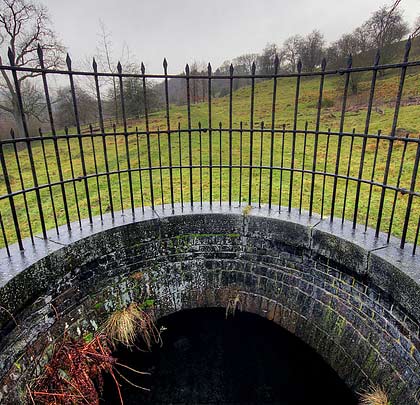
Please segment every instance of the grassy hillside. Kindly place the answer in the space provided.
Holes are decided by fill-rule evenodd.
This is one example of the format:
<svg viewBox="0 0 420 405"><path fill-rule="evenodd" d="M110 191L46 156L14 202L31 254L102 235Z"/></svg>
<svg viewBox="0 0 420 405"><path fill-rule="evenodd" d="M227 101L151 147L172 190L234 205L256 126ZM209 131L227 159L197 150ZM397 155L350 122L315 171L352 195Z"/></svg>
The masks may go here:
<svg viewBox="0 0 420 405"><path fill-rule="evenodd" d="M301 133L295 138L295 168L312 169L313 156L317 157L316 171L335 172L338 136L319 135L318 150L314 150L314 135ZM378 78L369 132L388 134L392 125L395 97L398 87L399 75L389 73ZM398 123L398 133L418 138L420 132L420 71L411 67L407 75ZM260 192L263 203L267 201L269 193L270 133L253 135L252 164L263 169L253 169L252 201L258 201ZM344 77L334 76L325 79L320 125L322 131L339 131ZM357 94L349 94L344 123L344 132L364 132L371 74L360 74ZM396 141L391 163L388 184L409 188L417 146ZM320 77L302 78L296 127L303 130L307 121L309 131L315 129ZM280 129L285 125L286 130L293 128L294 105L296 78L281 78L277 84L275 128ZM394 215L391 233L400 237L406 209L407 195L395 195L394 190L387 190L384 208L382 230L389 231L390 217ZM357 177L359 172L362 138L345 136L342 140L339 174ZM266 128L270 128L273 92L272 80L256 83L254 123L258 129L263 121ZM314 211L329 216L334 182L333 177L316 175L314 181ZM338 179L335 215L353 219L356 182ZM233 128L249 128L250 114L250 87L243 87L233 94ZM64 178L73 178L68 151L70 146L75 177L82 175L80 151L77 139L58 141ZM52 228L55 224L51 200L52 194L59 225L64 224L65 219L60 186L41 190L42 200L48 227ZM102 139L86 137L83 142L88 175L106 170L103 156ZM290 168L293 145L292 133L275 133L273 163L278 168ZM296 172L293 177L292 206L308 209L313 175ZM358 218L359 223L364 224L371 190L370 226L375 226L380 195L379 187L362 184ZM78 208L82 218L87 217L87 207L84 185L82 181L65 185L72 220L78 220ZM106 137L110 170L127 169L127 158L124 135ZM148 167L147 136L133 134L128 137L131 168ZM250 148L250 133L232 131L232 165L249 164ZM193 132L191 139L192 165L209 164L209 131ZM129 209L128 173L111 175L114 210ZM229 161L229 132L212 131L212 165L227 165ZM151 134L150 156L153 166L169 166L168 139L167 134ZM273 170L273 204L287 205L289 198L290 170ZM102 176L98 179L89 179L93 215L100 214L99 195L102 201L103 212L110 209L106 177ZM189 140L187 132L171 134L172 164L176 166L189 164ZM140 175L137 171L132 174L136 206L150 205L149 171L143 171ZM248 202L249 169L233 168L232 200ZM192 170L194 201L208 201L210 172L208 168ZM151 174L157 203L170 201L169 180L169 169L157 169ZM190 199L190 169L172 169L176 201ZM229 168L213 168L213 197L215 201L228 199ZM229 97L212 100L212 127L217 128L220 124L226 129L229 124ZM4 152L13 190L21 190L21 182L13 148L5 145ZM372 180L382 183L389 142L381 138L378 142L377 161ZM191 106L191 120L193 128L208 126L208 103L201 103ZM368 139L363 167L363 179L371 179L377 139ZM51 182L58 181L58 171L52 140L43 143ZM48 183L41 142L37 142L33 148L39 184ZM173 106L170 110L171 128L187 128L187 106ZM15 242L15 237L8 199L0 200L0 206L9 242ZM27 150L20 150L18 154L21 166L22 179L27 189L33 185ZM40 233L40 225L34 192L28 192L27 200L34 233ZM15 201L24 237L29 235L24 196L16 196ZM150 115L151 130L166 129L166 118L164 110ZM413 241L420 210L419 203L415 197L408 238ZM145 130L144 119L130 125L129 131ZM0 194L7 194L3 177L0 186ZM404 165L399 179L400 163L405 154ZM302 184L304 192L301 197L299 191ZM342 204L347 194L347 205ZM96 153L96 170L93 149ZM220 182L223 187L220 196Z"/></svg>

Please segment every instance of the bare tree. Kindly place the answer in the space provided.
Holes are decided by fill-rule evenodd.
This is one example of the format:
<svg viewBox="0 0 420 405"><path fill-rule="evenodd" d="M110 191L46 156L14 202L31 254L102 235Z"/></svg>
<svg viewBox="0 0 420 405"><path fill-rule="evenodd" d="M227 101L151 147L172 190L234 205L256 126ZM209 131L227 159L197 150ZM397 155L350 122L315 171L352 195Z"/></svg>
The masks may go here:
<svg viewBox="0 0 420 405"><path fill-rule="evenodd" d="M413 38L419 37L420 35L420 14L415 21L411 36Z"/></svg>
<svg viewBox="0 0 420 405"><path fill-rule="evenodd" d="M102 20L99 20L99 27L100 31L99 36L99 44L97 48L96 57L98 63L104 71L105 70L111 73L116 73L117 64L113 58L111 35L110 30L109 32ZM112 87L112 94L114 110L115 118L116 122L119 123L119 104L118 95L117 80L114 75L110 80Z"/></svg>
<svg viewBox="0 0 420 405"><path fill-rule="evenodd" d="M279 59L279 63L281 63L284 56L283 50L279 48L276 44L272 43L268 43L261 54L258 59L257 67L260 74L269 75L274 73L274 62L276 55Z"/></svg>
<svg viewBox="0 0 420 405"><path fill-rule="evenodd" d="M360 53L364 53L368 51L369 49L373 47L372 40L369 34L369 30L367 24L367 22L360 27L356 28L353 32L353 36L354 36L357 44L358 52Z"/></svg>
<svg viewBox="0 0 420 405"><path fill-rule="evenodd" d="M65 49L59 41L51 27L51 22L46 8L28 0L0 0L0 44L2 53L6 54L6 49L9 48L9 59L14 66L40 68L40 63L37 53L38 44L43 52L45 68L56 68L60 66ZM13 77L9 72L1 70L2 77L0 83L0 108L12 116L16 124L18 135L24 136L23 116L32 116L40 120L45 101L34 84L27 80L40 74L32 72L23 73L18 76L18 81L23 97L23 113L20 106ZM0 56L0 64L4 63Z"/></svg>
<svg viewBox="0 0 420 405"><path fill-rule="evenodd" d="M232 64L234 65L235 71L236 72L242 74L251 74L252 64L257 61L259 55L255 53L250 53L248 54L244 54L239 56L234 59L233 58Z"/></svg>
<svg viewBox="0 0 420 405"><path fill-rule="evenodd" d="M192 101L194 104L205 100L206 88L206 81L202 79L195 79L191 81L192 95ZM194 61L190 67L190 75L194 76L195 75L206 74L206 70L205 65L202 61L201 63Z"/></svg>
<svg viewBox="0 0 420 405"><path fill-rule="evenodd" d="M285 55L284 54L285 59L288 63L290 71L295 72L297 64L299 57L299 50L304 39L299 35L293 35L285 40L283 44L283 48Z"/></svg>
<svg viewBox="0 0 420 405"><path fill-rule="evenodd" d="M404 20L401 12L398 8L401 0L397 0L389 10L387 7L382 7L372 14L371 18L366 23L366 27L370 35L373 46L379 49L383 49L396 42L401 40L409 31L408 25Z"/></svg>
<svg viewBox="0 0 420 405"><path fill-rule="evenodd" d="M324 38L321 32L317 30L314 30L304 38L299 47L299 54L304 70L310 72L314 72L315 68L319 66L324 55Z"/></svg>
<svg viewBox="0 0 420 405"><path fill-rule="evenodd" d="M55 105L55 113L57 124L62 127L67 126L76 126L73 110L73 102L70 87L64 87L57 90L57 102ZM90 123L96 119L96 106L95 99L85 90L79 86L76 86L77 99L79 114L79 119L82 124L86 124Z"/></svg>
<svg viewBox="0 0 420 405"><path fill-rule="evenodd" d="M119 57L116 59L114 55L111 33L107 28L103 22L99 19L99 42L94 56L100 70L114 74L117 73L117 66L119 61L123 68L124 73L140 74L140 64L135 62L126 43L123 44ZM109 114L114 115L116 123L119 123L121 118L121 103L119 79L115 76L102 78L102 82L106 89L108 100L112 98L112 103L106 102L104 103Z"/></svg>

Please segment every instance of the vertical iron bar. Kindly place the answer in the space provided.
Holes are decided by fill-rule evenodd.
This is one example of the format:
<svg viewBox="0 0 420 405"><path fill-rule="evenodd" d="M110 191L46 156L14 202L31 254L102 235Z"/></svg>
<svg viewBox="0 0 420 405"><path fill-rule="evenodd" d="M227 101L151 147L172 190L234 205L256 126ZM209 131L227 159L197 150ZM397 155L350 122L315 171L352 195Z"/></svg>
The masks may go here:
<svg viewBox="0 0 420 405"><path fill-rule="evenodd" d="M130 201L131 205L132 213L134 213L135 204L134 203L134 197L132 181L131 163L130 158L130 153L128 137L128 132L126 115L125 106L125 101L123 84L122 71L122 66L120 62L118 62L117 67L119 81L120 95L121 106L121 110L123 121L124 136L126 152L127 162L128 175L129 185ZM146 105L146 96L144 101ZM144 86L144 92L146 89ZM144 80L144 74L143 77Z"/></svg>
<svg viewBox="0 0 420 405"><path fill-rule="evenodd" d="M281 211L282 197L283 178L284 158L284 153L285 133L285 124L283 124L282 127L282 133L281 152L280 170L279 185L279 212Z"/></svg>
<svg viewBox="0 0 420 405"><path fill-rule="evenodd" d="M297 122L299 102L300 84L301 78L302 62L299 60L297 64L297 73L298 73L297 77L295 98L294 115L293 129L292 140L291 163L290 176L289 190L289 194L288 211L291 212L293 193L293 182L294 176L295 158L296 138Z"/></svg>
<svg viewBox="0 0 420 405"><path fill-rule="evenodd" d="M154 194L153 173L152 162L151 153L150 132L148 129L146 135L147 144L148 164L149 178L149 182L151 198L151 206L154 211L155 200L154 202Z"/></svg>
<svg viewBox="0 0 420 405"><path fill-rule="evenodd" d="M258 204L259 208L261 208L261 204L262 184L262 167L263 153L263 149L264 129L264 123L262 120L261 125L260 144L260 148L259 167L260 165L259 172L259 191Z"/></svg>
<svg viewBox="0 0 420 405"><path fill-rule="evenodd" d="M203 204L203 182L202 163L203 162L202 155L202 129L201 122L198 123L199 133L199 162L200 170L199 168L200 188L200 205L202 208Z"/></svg>
<svg viewBox="0 0 420 405"><path fill-rule="evenodd" d="M255 87L255 78L256 66L254 61L251 70L251 89L250 112L250 152L249 163L250 161L249 168L249 180L248 201L248 205L251 205L252 199L252 178L253 160L253 156L252 152L253 152L254 118L254 109Z"/></svg>
<svg viewBox="0 0 420 405"><path fill-rule="evenodd" d="M99 81L97 71L97 64L95 59L93 59L94 80L95 80L96 95L98 107L99 120L99 124L101 132L102 138L102 145L104 154L104 158L106 175L108 191L109 203L112 218L114 218L114 210L112 193L111 188L111 183L109 171L109 166L106 141L105 130L103 115L102 105L99 85Z"/></svg>
<svg viewBox="0 0 420 405"><path fill-rule="evenodd" d="M304 181L305 167L306 151L307 143L307 139L308 121L305 122L304 137L304 143L302 161L302 170L300 192L299 211L300 215L302 211L302 205L304 186Z"/></svg>
<svg viewBox="0 0 420 405"><path fill-rule="evenodd" d="M78 218L80 228L81 226L81 219L79 203L76 183L77 179L75 177L73 161L70 142L70 138L68 137L69 133L68 127L67 126L63 129L65 130L67 147L68 152L71 171L73 188L75 197L76 207Z"/></svg>
<svg viewBox="0 0 420 405"><path fill-rule="evenodd" d="M139 179L140 195L141 199L142 211L144 214L144 200L143 185L142 172L143 172L142 168L141 159L141 155L139 139L138 127L136 127L136 139L137 153L139 172Z"/></svg>
<svg viewBox="0 0 420 405"><path fill-rule="evenodd" d="M53 137L53 141L56 161L60 184L67 226L69 230L71 229L69 212L68 209L67 197L65 187L60 156L58 144L56 136L56 132L52 110L51 102L50 98L48 85L46 72L43 70L42 75L44 91L49 119L51 131ZM39 43L38 46L37 51L41 69L45 69L43 54L43 51Z"/></svg>
<svg viewBox="0 0 420 405"><path fill-rule="evenodd" d="M420 143L417 143L417 148L415 160L412 175L410 187L410 193L408 198L406 210L404 223L400 246L402 250L405 244L411 212L412 204L414 195L413 194L415 189L418 172L419 163L420 159Z"/></svg>
<svg viewBox="0 0 420 405"><path fill-rule="evenodd" d="M317 110L316 124L314 144L314 148L312 172L310 198L309 215L312 216L313 208L313 202L315 183L315 176L317 160L317 153L319 133L320 123L321 110L322 106L323 90L325 75L326 61L324 57L321 66L321 77L320 82L318 103Z"/></svg>
<svg viewBox="0 0 420 405"><path fill-rule="evenodd" d="M369 219L369 217L371 202L373 187L373 182L376 169L376 165L378 153L380 136L381 134L381 130L379 130L377 134L376 144L375 149L374 157L371 174L371 178L370 179L371 183L369 188L369 192L367 209L365 223L365 233L367 230Z"/></svg>
<svg viewBox="0 0 420 405"><path fill-rule="evenodd" d="M232 196L232 124L233 118L232 119L233 110L232 112L233 106L233 77L234 69L231 63L229 71L229 184L228 195L229 207L231 206Z"/></svg>
<svg viewBox="0 0 420 405"><path fill-rule="evenodd" d="M348 90L350 78L350 71L346 71L345 82L343 91L342 106L341 110L339 130L337 147L336 158L336 162L334 178L332 195L331 204L331 208L330 221L333 221L335 210L336 199L339 169L340 164L343 132L344 128L345 116L347 104ZM350 54L347 60L347 69L351 69L352 65L352 57Z"/></svg>
<svg viewBox="0 0 420 405"><path fill-rule="evenodd" d="M1 212L0 213L0 224L2 232L3 238L5 245L6 250L9 257L11 257L10 251L9 248L8 240L6 234L4 225Z"/></svg>
<svg viewBox="0 0 420 405"><path fill-rule="evenodd" d="M269 209L271 210L272 205L273 171L274 146L275 119L276 111L277 86L277 78L279 63L279 59L277 54L276 54L274 62L273 90L272 106L271 117L271 132L270 155L270 160L269 183L269 192L268 201Z"/></svg>
<svg viewBox="0 0 420 405"><path fill-rule="evenodd" d="M144 107L145 121L146 133L148 160L149 170L148 168L149 174L149 181L151 200L151 204L153 210L154 208L154 200L153 177L153 173L151 157L150 129L149 122L148 106L147 99L146 86L145 69L143 64L142 66L142 76L143 98Z"/></svg>
<svg viewBox="0 0 420 405"><path fill-rule="evenodd" d="M223 123L219 122L219 176L220 180L219 185L219 202L220 206L222 202L222 173L223 175L222 166L222 124Z"/></svg>
<svg viewBox="0 0 420 405"><path fill-rule="evenodd" d="M396 101L394 112L393 122L391 132L391 138L389 142L388 152L386 164L383 181L384 187L387 184L393 148L393 144L395 136L398 121L399 111L401 100L405 79L407 68L406 64L401 67L401 72L398 91ZM379 207L376 230L376 236L379 235L382 218L385 195L386 190L383 186L382 190ZM406 43L405 53L404 58L404 64L408 62L408 59L411 47L411 38L409 38ZM403 233L403 237L401 240L401 246L403 247L405 242L406 230L404 226ZM406 212L406 220L408 219ZM411 209L411 203L410 206ZM408 215L409 218L409 212Z"/></svg>
<svg viewBox="0 0 420 405"><path fill-rule="evenodd" d="M77 134L79 144L81 164L82 166L82 171L84 178L84 182L86 198L89 220L92 224L92 215L90 199L88 183L86 167L84 156L82 137L82 133L80 123L74 82L70 56L67 53L66 62L68 69L68 74L70 83L70 87L72 98L73 107L76 124Z"/></svg>
<svg viewBox="0 0 420 405"><path fill-rule="evenodd" d="M89 128L91 136L91 143L93 155L95 172L96 178L97 191L98 195L98 200L100 212L100 216L102 222L103 219L102 200L101 195L99 179L98 172L98 167L97 163L96 152L95 143L93 135L93 128L91 124L90 123Z"/></svg>
<svg viewBox="0 0 420 405"><path fill-rule="evenodd" d="M158 148L159 170L160 178L161 198L161 203L163 207L165 203L164 200L163 180L162 166L161 149L161 133L159 128L159 126L157 130Z"/></svg>
<svg viewBox="0 0 420 405"><path fill-rule="evenodd" d="M213 166L212 147L212 83L211 85L212 68L210 63L208 63L208 117L209 139L209 180L210 198L209 196L210 202L210 207L212 207L213 199L213 171L212 164Z"/></svg>
<svg viewBox="0 0 420 405"><path fill-rule="evenodd" d="M2 168L4 181L6 186L9 202L10 207L14 224L15 230L16 235L19 247L22 252L24 249L21 236L20 228L18 220L16 208L14 200L12 193L13 192L11 187L10 180L4 156L3 148L3 144L0 143L0 160ZM31 236L33 244L34 242L33 237Z"/></svg>
<svg viewBox="0 0 420 405"><path fill-rule="evenodd" d="M19 174L21 189L25 190L24 182L22 172L19 155L16 144L16 142L13 142L13 147L18 170ZM29 209L26 192L24 192L23 195L24 202L29 231L32 243L34 243L34 239L32 226L30 216ZM12 128L10 132L12 139L16 140L15 139L15 135L13 130Z"/></svg>
<svg viewBox="0 0 420 405"><path fill-rule="evenodd" d="M359 167L358 179L356 191L355 201L355 205L353 217L353 229L356 228L358 212L361 184L360 180L362 179L363 175L364 162L367 142L367 136L369 132L370 121L375 90L376 85L377 73L377 67L379 63L380 57L379 49L375 55L374 66L374 70L372 71L372 75L368 105L367 113L365 123L365 128L364 132L365 136L363 139L362 148Z"/></svg>
<svg viewBox="0 0 420 405"><path fill-rule="evenodd" d="M354 127L352 133L351 137L351 141L349 153L349 157L347 169L346 178L345 190L343 206L342 217L342 223L344 223L345 214L347 199L348 188L349 182L349 178L351 166L353 148L355 128Z"/></svg>
<svg viewBox="0 0 420 405"><path fill-rule="evenodd" d="M116 159L117 166L118 180L119 187L120 199L121 211L124 212L123 196L122 189L121 174L119 158L118 145L116 131L116 126L114 122L113 127L113 131L114 137L113 135L114 140Z"/></svg>
<svg viewBox="0 0 420 405"><path fill-rule="evenodd" d="M43 209L35 166L33 155L31 142L29 140L29 132L26 119L21 92L20 83L17 74L17 70L12 70L12 74L14 82L16 93L17 102L19 110L25 138L27 138L27 148L30 162L31 170L35 191L41 227L44 239L48 238L47 237ZM15 67L14 56L15 58L13 51L9 47L8 52L9 62L12 67Z"/></svg>
<svg viewBox="0 0 420 405"><path fill-rule="evenodd" d="M187 103L187 108L188 130L188 136L189 158L189 168L190 190L190 204L193 208L194 195L193 197L193 182L192 159L192 142L191 119L191 114L190 91L190 69L188 63L185 68L186 81Z"/></svg>
<svg viewBox="0 0 420 405"><path fill-rule="evenodd" d="M419 234L420 228L420 217L419 215L418 222L416 230L415 238L413 246L412 254L413 256L415 255L418 241Z"/></svg>
<svg viewBox="0 0 420 405"><path fill-rule="evenodd" d="M394 198L392 206L392 210L390 218L388 233L387 239L387 243L389 243L390 238L392 229L393 222L397 200L400 184L401 179L404 166L404 162L408 141L404 141L404 145L400 163L399 171L397 180L396 185L396 189L394 193Z"/></svg>
<svg viewBox="0 0 420 405"><path fill-rule="evenodd" d="M240 161L239 185L239 204L241 207L242 203L242 185L243 159L243 123L241 120L240 125Z"/></svg>
<svg viewBox="0 0 420 405"><path fill-rule="evenodd" d="M167 70L167 62L166 57L163 62L164 71L165 79L165 99L166 115L167 133L168 149L169 165L170 185L171 207L174 211L174 189L173 178L172 157L171 134L170 118L169 107L169 96ZM144 72L144 66L142 62L142 68Z"/></svg>
<svg viewBox="0 0 420 405"><path fill-rule="evenodd" d="M41 146L43 158L44 163L47 177L48 184L49 184L48 188L53 212L53 216L57 235L59 234L57 217L55 205L54 200L51 183L51 179L49 171L46 153L42 130L39 127L39 133L41 140Z"/></svg>
<svg viewBox="0 0 420 405"><path fill-rule="evenodd" d="M183 193L183 175L182 168L183 170L182 153L182 149L181 134L181 130L180 123L178 123L178 143L179 151L178 149L179 154L180 170L179 168L180 174L180 190L181 206L183 209L184 204Z"/></svg>
<svg viewBox="0 0 420 405"><path fill-rule="evenodd" d="M323 218L324 207L325 187L326 182L327 164L329 150L330 134L330 127L328 130L326 148L326 152L324 162L324 167L323 184L322 189L321 208L321 218Z"/></svg>

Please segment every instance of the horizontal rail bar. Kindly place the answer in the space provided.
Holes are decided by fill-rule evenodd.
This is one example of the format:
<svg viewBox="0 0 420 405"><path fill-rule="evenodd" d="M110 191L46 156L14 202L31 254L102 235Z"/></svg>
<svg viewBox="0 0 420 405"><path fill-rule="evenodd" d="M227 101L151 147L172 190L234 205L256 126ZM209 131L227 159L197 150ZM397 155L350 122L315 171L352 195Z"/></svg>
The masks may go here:
<svg viewBox="0 0 420 405"><path fill-rule="evenodd" d="M199 133L200 131L203 133L219 131L228 133L232 131L238 133L242 132L249 133L259 133L296 134L329 135L343 137L355 137L359 138L388 140L406 142L415 144L420 143L420 138L386 135L382 134L367 134L355 132L342 132L322 130L317 131L315 130L296 129L298 130L288 129L283 130L279 128L269 129L254 128L254 129L244 127L244 128L233 127L232 129L226 128L216 128L202 127L201 129L197 128L174 129L170 130L164 129L144 131L122 131L86 134L50 135L37 136L25 138L4 139L0 140L0 144L28 143L28 141L35 142L47 141L47 140L74 139L84 138L89 139L93 137L113 137L114 135L121 136L144 135L173 134L184 133L188 134L190 132Z"/></svg>
<svg viewBox="0 0 420 405"><path fill-rule="evenodd" d="M165 170L176 169L186 170L197 169L230 169L250 169L273 170L292 172L307 174L311 174L353 181L399 192L403 195L410 195L420 197L420 193L404 188L400 188L388 184L384 184L369 180L355 177L320 171L305 170L305 169L276 166L254 165L229 165L213 164L212 166L204 164L202 165L183 165L163 166L143 167L137 168L123 169L107 172L94 173L87 175L55 182L43 184L37 187L28 188L0 196L0 201L7 198L17 196L38 190L70 183L79 182L86 179L96 179L94 178L110 175L116 175L124 173Z"/></svg>
<svg viewBox="0 0 420 405"><path fill-rule="evenodd" d="M289 73L267 74L238 74L230 76L229 74L223 75L212 75L210 79L219 79L228 80L232 77L234 79L263 79L299 77L307 77L325 75L341 75L348 72L362 72L376 70L385 70L406 67L413 67L420 66L420 61L408 61L410 62L395 63L391 64L373 65L365 67L361 67L343 68L328 70L324 72L317 71L313 72ZM121 73L103 72L83 71L52 69L31 68L20 66L16 66L0 65L0 70L51 74L85 76L135 78L176 79L186 79L185 74L163 74ZM189 75L189 79L208 79L209 75Z"/></svg>

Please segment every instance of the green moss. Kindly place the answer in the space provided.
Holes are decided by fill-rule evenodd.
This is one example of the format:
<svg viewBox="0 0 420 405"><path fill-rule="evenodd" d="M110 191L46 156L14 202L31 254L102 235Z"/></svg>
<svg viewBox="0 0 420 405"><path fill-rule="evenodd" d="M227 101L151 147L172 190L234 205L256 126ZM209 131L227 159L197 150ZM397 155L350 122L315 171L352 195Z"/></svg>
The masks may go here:
<svg viewBox="0 0 420 405"><path fill-rule="evenodd" d="M345 329L345 327L347 323L346 319L340 316L339 316L334 328L337 335L337 336L341 336L343 333Z"/></svg>
<svg viewBox="0 0 420 405"><path fill-rule="evenodd" d="M102 302L98 302L94 305L94 309L98 310L102 308L103 307L103 303Z"/></svg>
<svg viewBox="0 0 420 405"><path fill-rule="evenodd" d="M221 237L225 236L232 237L240 237L240 234L236 233L227 234L205 233L190 233L188 234L184 234L175 236L175 239L184 239L197 238L216 237Z"/></svg>
<svg viewBox="0 0 420 405"><path fill-rule="evenodd" d="M93 332L92 334L91 332L83 336L83 339L85 343L90 343L93 339L94 337Z"/></svg>
<svg viewBox="0 0 420 405"><path fill-rule="evenodd" d="M154 299L149 299L151 298L147 299L140 304L140 308L143 309L149 309L154 307L155 301Z"/></svg>

